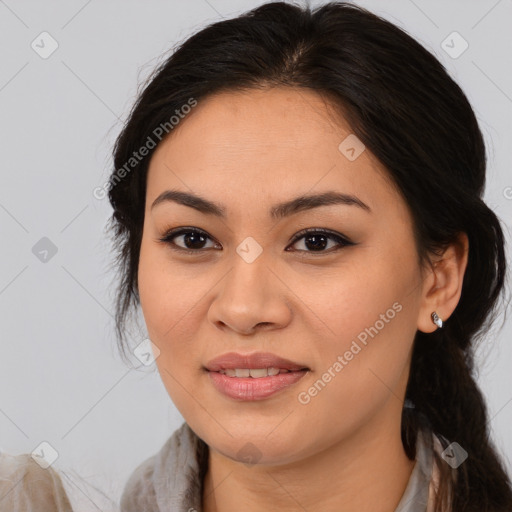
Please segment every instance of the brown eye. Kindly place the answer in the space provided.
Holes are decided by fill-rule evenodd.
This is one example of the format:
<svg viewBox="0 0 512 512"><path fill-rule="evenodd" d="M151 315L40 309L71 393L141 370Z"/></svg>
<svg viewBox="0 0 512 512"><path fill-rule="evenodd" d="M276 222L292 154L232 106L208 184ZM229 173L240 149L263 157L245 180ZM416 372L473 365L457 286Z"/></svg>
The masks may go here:
<svg viewBox="0 0 512 512"><path fill-rule="evenodd" d="M292 246L304 238L304 249L295 249L299 252L315 254L330 253L334 252L346 246L356 245L342 235L338 233L323 229L309 228L298 233L292 241ZM200 254L206 249L221 248L220 244L216 243L209 247L206 246L207 241L212 239L207 233L196 228L184 227L171 230L158 240L163 243L167 244L174 250L184 252L190 254ZM175 239L181 238L181 242L176 244ZM334 241L334 246L328 245Z"/></svg>
<svg viewBox="0 0 512 512"><path fill-rule="evenodd" d="M197 253L208 247L205 247L205 243L208 239L212 239L204 232L194 228L179 228L166 233L165 236L159 239L160 242L168 244L174 249L183 251L189 253ZM181 244L177 244L174 240L182 236Z"/></svg>
<svg viewBox="0 0 512 512"><path fill-rule="evenodd" d="M356 245L345 237L337 233L322 229L309 228L297 234L292 243L292 245L303 239L305 249L297 249L302 252L321 253L330 253L340 249L345 246ZM330 241L334 241L334 251L332 246L328 247Z"/></svg>

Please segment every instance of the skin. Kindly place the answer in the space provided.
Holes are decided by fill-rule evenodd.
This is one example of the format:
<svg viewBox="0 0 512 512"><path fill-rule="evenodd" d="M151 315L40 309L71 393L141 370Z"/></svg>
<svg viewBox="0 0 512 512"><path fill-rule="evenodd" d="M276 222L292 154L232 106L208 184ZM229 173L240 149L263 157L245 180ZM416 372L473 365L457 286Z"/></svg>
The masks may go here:
<svg viewBox="0 0 512 512"><path fill-rule="evenodd" d="M415 463L407 458L400 438L400 424L415 331L432 332L437 328L429 317L434 309L445 322L458 304L467 260L467 239L464 234L430 267L419 266L408 207L368 148L352 162L337 147L352 131L319 94L305 89L277 88L215 94L201 101L156 149L148 171L146 205L138 279L141 305L150 338L160 351L156 364L171 399L194 432L210 446L209 467L204 483L203 506L205 511L313 510L354 512L396 510ZM262 401L238 401L225 397L214 388L203 366L214 357L230 351L248 353L267 351L308 366L310 370L298 383ZM272 205L303 194L330 191L352 194L371 207L371 213L352 205L325 205L278 220L268 217ZM363 330L374 325L397 302L403 308L365 345L308 404L299 403L298 394L309 389L347 351ZM173 202L163 202L151 209L152 202L168 188L193 193L226 207L225 220ZM159 240L169 228L196 227L209 236L193 256L178 252ZM308 236L292 243L293 236L305 228L326 228L349 238L356 245L340 247L334 239L326 238L327 246L316 251ZM250 235L264 250L254 262L248 264L235 250ZM259 453L253 464L246 464L247 443L252 443ZM176 245L187 248L184 235L173 238Z"/></svg>

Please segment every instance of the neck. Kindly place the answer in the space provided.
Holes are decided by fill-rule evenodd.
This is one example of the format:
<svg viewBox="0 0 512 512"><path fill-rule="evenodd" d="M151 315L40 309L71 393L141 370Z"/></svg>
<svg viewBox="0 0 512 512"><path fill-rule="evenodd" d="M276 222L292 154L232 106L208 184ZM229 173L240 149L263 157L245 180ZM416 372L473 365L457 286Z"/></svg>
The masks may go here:
<svg viewBox="0 0 512 512"><path fill-rule="evenodd" d="M223 512L242 509L248 512L278 509L282 512L305 510L321 510L325 512L359 512L363 511L382 512L395 511L408 483L415 462L408 459L402 445L399 425L386 425L382 423L375 425L367 425L323 451L305 459L286 465L247 465L229 458L210 448L208 469L204 480L203 503L203 512Z"/></svg>

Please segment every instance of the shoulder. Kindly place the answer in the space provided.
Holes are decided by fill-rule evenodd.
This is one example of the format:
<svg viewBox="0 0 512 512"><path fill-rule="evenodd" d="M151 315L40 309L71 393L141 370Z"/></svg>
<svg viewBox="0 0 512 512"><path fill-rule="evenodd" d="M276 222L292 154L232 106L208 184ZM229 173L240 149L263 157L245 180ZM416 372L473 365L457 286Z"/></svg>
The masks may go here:
<svg viewBox="0 0 512 512"><path fill-rule="evenodd" d="M72 507L68 496L65 490L60 476L51 466L44 468L37 463L31 455L27 453L15 456L0 452L0 495L1 499L0 506L0 512L29 510L33 512L43 512L56 509L60 512L72 512Z"/></svg>
<svg viewBox="0 0 512 512"><path fill-rule="evenodd" d="M138 465L129 478L124 488L120 501L121 512L133 512L159 510L158 504L161 500L171 504L174 500L179 500L186 496L190 499L195 499L200 493L201 481L201 471L204 460L204 443L190 428L186 422L174 432L157 453L151 456Z"/></svg>
<svg viewBox="0 0 512 512"><path fill-rule="evenodd" d="M121 497L120 504L121 512L136 512L142 510L158 510L154 486L151 485L153 480L155 463L158 455L153 455L138 465L129 478L125 486Z"/></svg>

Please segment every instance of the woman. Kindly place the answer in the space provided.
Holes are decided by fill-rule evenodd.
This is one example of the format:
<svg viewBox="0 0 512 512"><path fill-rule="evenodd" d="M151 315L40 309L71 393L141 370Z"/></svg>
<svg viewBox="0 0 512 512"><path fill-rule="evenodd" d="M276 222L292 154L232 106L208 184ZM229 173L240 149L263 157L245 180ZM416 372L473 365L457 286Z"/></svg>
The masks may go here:
<svg viewBox="0 0 512 512"><path fill-rule="evenodd" d="M465 95L431 54L397 27L356 6L339 3L326 4L313 12L283 3L263 5L244 16L214 24L189 38L153 75L134 108L115 148L115 168L122 169L135 152L157 139L157 147L119 182L111 180L110 198L120 255L122 284L118 304L119 335L130 303L141 305L163 383L186 422L159 454L140 466L128 484L121 504L124 511L160 509L173 494L177 510L225 511L241 504L245 510L426 510L430 510L479 511L512 510L511 485L489 436L485 403L472 375L473 343L492 312L505 280L505 260L502 229L496 215L484 204L485 152L481 132Z"/></svg>
<svg viewBox="0 0 512 512"><path fill-rule="evenodd" d="M117 141L108 193L114 211L111 226L118 253L120 283L117 306L117 327L122 353L128 350L124 324L132 306L141 306L159 373L170 397L186 421L158 452L135 469L122 494L121 511L319 510L328 511L512 511L512 489L502 460L489 437L487 407L473 376L473 346L491 321L507 275L503 235L498 217L482 202L485 180L485 149L480 129L465 95L432 54L397 27L355 5L334 2L312 10L278 2L264 5L234 19L215 23L189 38L150 77Z"/></svg>

